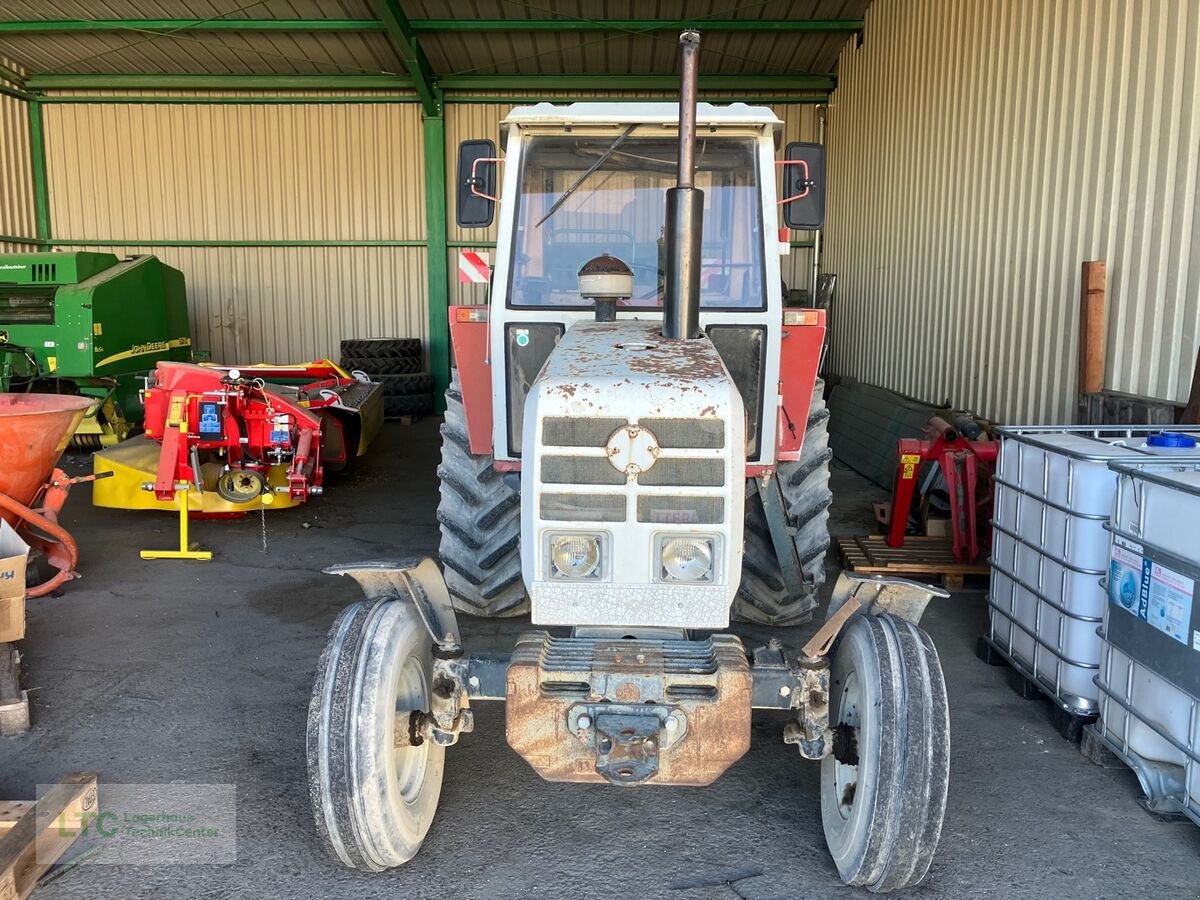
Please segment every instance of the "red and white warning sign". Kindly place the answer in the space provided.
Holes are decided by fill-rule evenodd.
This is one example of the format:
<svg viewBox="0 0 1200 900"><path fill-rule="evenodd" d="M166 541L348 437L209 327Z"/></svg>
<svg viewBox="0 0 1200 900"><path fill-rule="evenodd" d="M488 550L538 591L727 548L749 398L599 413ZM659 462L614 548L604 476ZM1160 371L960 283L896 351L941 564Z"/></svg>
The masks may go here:
<svg viewBox="0 0 1200 900"><path fill-rule="evenodd" d="M459 283L476 283L487 284L490 279L490 255L483 251L460 251L458 265Z"/></svg>

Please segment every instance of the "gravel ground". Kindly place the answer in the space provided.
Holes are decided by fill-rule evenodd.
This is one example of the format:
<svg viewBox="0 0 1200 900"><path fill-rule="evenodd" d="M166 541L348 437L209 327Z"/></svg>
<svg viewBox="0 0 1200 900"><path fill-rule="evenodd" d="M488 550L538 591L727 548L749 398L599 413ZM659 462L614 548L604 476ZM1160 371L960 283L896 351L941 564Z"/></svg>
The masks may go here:
<svg viewBox="0 0 1200 900"><path fill-rule="evenodd" d="M373 877L350 873L327 860L316 840L306 793L303 736L310 681L326 630L340 608L357 597L354 583L319 574L331 562L435 553L437 421L428 419L410 427L389 426L357 472L332 479L327 494L305 508L268 515L267 552L263 553L259 518L196 524L192 537L217 553L212 563L143 562L136 551L173 542L173 520L165 515L93 509L86 485L75 491L64 517L83 547L82 578L55 597L31 602L25 652L35 725L27 736L0 740L0 798L24 798L71 770L95 770L103 783L236 784L238 859L235 865L143 866L104 864L104 851L37 891L42 900L71 897L517 897L815 898L848 896L825 852L818 811L818 768L782 743L780 715L755 715L751 751L712 787L634 789L544 783L505 745L501 707L481 705L475 731L450 750L440 810L421 854L404 868ZM1022 701L1005 683L1005 669L985 667L972 653L987 620L983 593L969 590L932 606L924 621L941 654L952 706L952 780L945 826L933 871L912 897L1195 897L1200 879L1200 830L1185 821L1155 819L1139 808L1137 780L1128 770L1093 767L1050 726L1046 703ZM874 487L844 469L835 470L835 532L846 534L869 530ZM467 649L506 650L525 622L466 620ZM798 646L809 628L786 636ZM86 838L72 853L101 844Z"/></svg>

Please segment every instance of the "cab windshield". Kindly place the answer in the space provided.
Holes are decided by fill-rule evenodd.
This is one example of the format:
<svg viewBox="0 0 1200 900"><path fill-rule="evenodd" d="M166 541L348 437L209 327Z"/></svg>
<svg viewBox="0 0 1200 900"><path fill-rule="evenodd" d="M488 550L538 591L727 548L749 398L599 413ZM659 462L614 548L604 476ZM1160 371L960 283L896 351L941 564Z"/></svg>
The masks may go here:
<svg viewBox="0 0 1200 900"><path fill-rule="evenodd" d="M577 272L585 262L604 253L621 259L634 271L634 295L621 307L661 308L663 295L665 192L676 184L677 138L666 136L639 136L634 129L623 135L586 136L566 135L533 136L527 145L522 168L509 296L510 307L591 308L578 294ZM701 307L709 309L764 309L762 222L754 138L700 137L696 146L696 186L705 193L702 252Z"/></svg>

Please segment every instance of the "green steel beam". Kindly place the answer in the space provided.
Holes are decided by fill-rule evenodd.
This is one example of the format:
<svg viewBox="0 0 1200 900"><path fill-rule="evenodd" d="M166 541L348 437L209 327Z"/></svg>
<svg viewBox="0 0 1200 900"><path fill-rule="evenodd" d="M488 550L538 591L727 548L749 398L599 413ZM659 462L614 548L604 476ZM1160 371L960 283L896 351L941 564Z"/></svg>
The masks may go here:
<svg viewBox="0 0 1200 900"><path fill-rule="evenodd" d="M386 26L389 37L408 71L427 117L441 116L440 94L435 89L435 76L406 15L400 7L398 0L373 0L373 6L380 18Z"/></svg>
<svg viewBox="0 0 1200 900"><path fill-rule="evenodd" d="M99 104L124 105L335 105L407 104L420 102L415 96L377 95L314 96L298 95L242 97L217 95L196 97L141 95L73 95L39 95L38 100L44 104L91 105ZM798 97L786 95L707 97L701 96L713 102L741 102L767 104L823 105L829 102L828 95ZM444 104L467 103L508 105L534 103L543 100L544 96L528 93L520 95L452 95L444 98ZM664 93L661 98L648 98L644 96L589 96L555 97L555 103L626 102L644 102L648 100L675 101L678 96ZM20 99L30 100L31 95L21 93Z"/></svg>
<svg viewBox="0 0 1200 900"><path fill-rule="evenodd" d="M758 104L779 104L824 105L830 102L828 94L818 96L758 95L745 96L740 94L724 97L712 97L701 91L700 98L711 103L740 102ZM471 95L451 94L444 99L447 104L466 103L510 105L541 102L548 99L543 95L527 93L523 94L489 95ZM665 93L660 97L614 95L610 96L583 95L566 97L556 96L549 100L554 103L653 102L678 102L678 94Z"/></svg>
<svg viewBox="0 0 1200 900"><path fill-rule="evenodd" d="M247 97L241 96L219 96L191 97L142 95L115 96L95 95L49 95L39 97L40 102L47 104L89 105L97 104L138 105L331 105L364 104L414 104L418 102L416 96L377 95L313 96L292 95Z"/></svg>
<svg viewBox="0 0 1200 900"><path fill-rule="evenodd" d="M445 410L445 392L449 385L450 373L450 353L448 311L449 303L447 225L447 190L445 172L445 125L439 96L439 116L426 115L423 119L423 136L427 247L428 309L428 334L430 371L433 377L435 408L439 413Z"/></svg>
<svg viewBox="0 0 1200 900"><path fill-rule="evenodd" d="M175 74L150 75L49 74L29 76L27 88L33 91L60 90L387 90L404 89L422 91L410 78L400 75L251 75ZM669 96L675 96L678 89L678 77L674 75L621 75L565 74L561 75L450 75L439 78L422 101L427 110L440 101L435 89L459 91L517 91L536 96L539 91L575 90L590 95L599 90L660 90ZM700 91L761 95L789 91L832 91L835 86L835 77L826 75L701 75Z"/></svg>
<svg viewBox="0 0 1200 900"><path fill-rule="evenodd" d="M413 29L418 32L475 31L504 32L535 31L550 32L573 31L622 31L645 32L680 31L694 27L704 31L722 32L737 31L757 32L768 31L811 32L852 32L862 30L865 24L862 19L653 19L511 19L465 19L428 19L412 21Z"/></svg>
<svg viewBox="0 0 1200 900"><path fill-rule="evenodd" d="M0 234L0 244L6 243L29 246L42 246L42 242L32 238Z"/></svg>
<svg viewBox="0 0 1200 900"><path fill-rule="evenodd" d="M605 19L463 19L408 19L411 33L463 31L513 32L518 31L678 31L690 27L698 27L708 31L854 32L864 28L863 19ZM375 32L389 30L385 19L240 19L235 18L177 19L126 19L66 19L28 20L0 22L0 33L28 34L131 31L168 33L181 30L196 32Z"/></svg>
<svg viewBox="0 0 1200 900"><path fill-rule="evenodd" d="M524 75L484 74L480 75L449 75L438 78L438 86L447 91L484 90L580 90L591 93L599 89L610 90L660 90L677 95L679 80L678 75L614 75L598 74ZM699 80L700 91L714 91L759 92L816 90L831 91L836 87L835 77L824 75L701 75Z"/></svg>
<svg viewBox="0 0 1200 900"><path fill-rule="evenodd" d="M20 87L24 87L26 77L16 70L6 65L0 64L0 79L9 81L11 83Z"/></svg>
<svg viewBox="0 0 1200 900"><path fill-rule="evenodd" d="M28 112L30 152L34 200L35 226L36 236L43 245L48 246L51 236L49 192L42 105L36 99L27 103Z"/></svg>
<svg viewBox="0 0 1200 900"><path fill-rule="evenodd" d="M300 248L323 247L378 247L385 248L426 246L426 240L285 240L259 239L237 240L173 239L169 240L149 239L85 239L59 238L46 242L55 246L67 246L182 247L215 248Z"/></svg>
<svg viewBox="0 0 1200 900"><path fill-rule="evenodd" d="M401 75L353 75L339 74L317 75L235 75L213 74L120 74L116 75L94 74L47 74L29 76L26 86L31 90L61 90L74 89L93 90L160 89L213 90L368 90L413 89L414 85L408 77Z"/></svg>
<svg viewBox="0 0 1200 900"><path fill-rule="evenodd" d="M26 92L0 84L0 95L27 101L31 99L31 95Z"/></svg>

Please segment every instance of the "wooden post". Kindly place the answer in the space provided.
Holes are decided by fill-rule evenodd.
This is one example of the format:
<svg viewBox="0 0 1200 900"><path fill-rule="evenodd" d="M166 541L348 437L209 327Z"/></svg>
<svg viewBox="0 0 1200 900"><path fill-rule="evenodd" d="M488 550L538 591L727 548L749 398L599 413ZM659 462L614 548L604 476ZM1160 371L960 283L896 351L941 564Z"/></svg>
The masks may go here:
<svg viewBox="0 0 1200 900"><path fill-rule="evenodd" d="M1084 262L1082 268L1080 310L1079 394L1084 395L1098 393L1104 388L1106 338L1105 317L1106 263L1102 260Z"/></svg>

